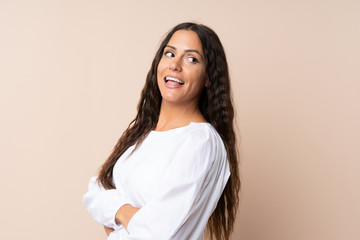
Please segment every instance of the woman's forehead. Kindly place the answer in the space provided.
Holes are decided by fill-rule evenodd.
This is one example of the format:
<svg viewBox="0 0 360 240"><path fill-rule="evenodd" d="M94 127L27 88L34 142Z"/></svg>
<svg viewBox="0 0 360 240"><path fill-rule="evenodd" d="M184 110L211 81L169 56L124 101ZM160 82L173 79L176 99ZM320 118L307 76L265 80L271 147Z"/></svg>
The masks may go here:
<svg viewBox="0 0 360 240"><path fill-rule="evenodd" d="M202 46L202 44L196 32L189 30L177 30L173 35L169 41L167 45L171 46L177 50L182 51L190 50L194 50L198 51L201 55L203 55Z"/></svg>

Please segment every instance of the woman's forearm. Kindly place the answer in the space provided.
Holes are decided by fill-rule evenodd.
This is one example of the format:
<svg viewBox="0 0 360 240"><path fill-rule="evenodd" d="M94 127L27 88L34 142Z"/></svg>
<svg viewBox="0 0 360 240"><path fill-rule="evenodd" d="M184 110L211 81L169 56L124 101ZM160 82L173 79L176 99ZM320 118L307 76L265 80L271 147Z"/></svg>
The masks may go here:
<svg viewBox="0 0 360 240"><path fill-rule="evenodd" d="M131 219L140 208L136 208L128 204L125 204L118 210L116 214L115 219L117 223L121 223L125 228L126 230L129 223Z"/></svg>

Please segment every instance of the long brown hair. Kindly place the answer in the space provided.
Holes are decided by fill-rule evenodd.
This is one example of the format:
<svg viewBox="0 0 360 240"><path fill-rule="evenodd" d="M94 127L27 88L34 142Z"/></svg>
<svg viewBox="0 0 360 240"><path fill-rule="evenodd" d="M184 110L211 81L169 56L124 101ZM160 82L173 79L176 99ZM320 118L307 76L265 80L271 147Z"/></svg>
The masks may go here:
<svg viewBox="0 0 360 240"><path fill-rule="evenodd" d="M207 87L203 89L199 102L199 108L204 117L217 131L223 140L227 153L231 175L219 200L216 208L209 219L207 229L212 239L229 239L232 232L239 202L240 179L238 165L238 156L234 126L234 112L231 95L230 80L225 52L220 40L215 32L208 27L200 24L186 22L175 26L165 37L161 43L147 75L145 85L141 93L141 97L138 105L136 118L129 125L118 141L109 157L101 167L99 172L98 181L107 189L113 189L113 167L120 156L131 146L135 144L139 146L151 130L155 128L159 117L161 102L162 98L157 83L157 68L165 47L175 32L182 29L194 31L198 36L201 41L206 64L206 77Z"/></svg>

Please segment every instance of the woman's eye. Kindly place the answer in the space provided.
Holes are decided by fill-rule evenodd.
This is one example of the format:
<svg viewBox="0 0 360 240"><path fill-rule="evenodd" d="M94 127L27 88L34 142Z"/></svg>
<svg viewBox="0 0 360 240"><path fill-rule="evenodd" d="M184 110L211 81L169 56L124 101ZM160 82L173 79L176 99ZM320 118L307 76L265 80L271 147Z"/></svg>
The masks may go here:
<svg viewBox="0 0 360 240"><path fill-rule="evenodd" d="M200 61L196 60L198 59L194 57L190 57L188 58L190 62L194 63L198 63Z"/></svg>
<svg viewBox="0 0 360 240"><path fill-rule="evenodd" d="M171 52L167 51L167 53L166 51L164 55L170 57L174 57L174 54Z"/></svg>

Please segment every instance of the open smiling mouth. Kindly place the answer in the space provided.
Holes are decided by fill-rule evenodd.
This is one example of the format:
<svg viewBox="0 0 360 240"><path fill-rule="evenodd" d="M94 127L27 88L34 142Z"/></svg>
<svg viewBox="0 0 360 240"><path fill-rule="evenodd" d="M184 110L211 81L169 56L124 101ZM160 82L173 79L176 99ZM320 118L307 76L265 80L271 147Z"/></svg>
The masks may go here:
<svg viewBox="0 0 360 240"><path fill-rule="evenodd" d="M170 80L171 81L176 82L181 85L185 84L184 83L184 82L176 78L172 77L165 77L164 79L167 84Z"/></svg>

